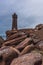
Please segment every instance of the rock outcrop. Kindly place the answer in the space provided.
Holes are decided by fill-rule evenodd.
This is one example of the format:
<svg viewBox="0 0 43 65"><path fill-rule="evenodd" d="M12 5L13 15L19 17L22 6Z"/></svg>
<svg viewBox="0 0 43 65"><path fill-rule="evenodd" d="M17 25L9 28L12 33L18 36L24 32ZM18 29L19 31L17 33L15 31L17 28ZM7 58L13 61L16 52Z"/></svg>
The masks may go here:
<svg viewBox="0 0 43 65"><path fill-rule="evenodd" d="M42 63L42 57L40 53L28 53L30 54L26 54L13 60L11 64L12 65L41 65Z"/></svg>
<svg viewBox="0 0 43 65"><path fill-rule="evenodd" d="M10 30L6 31L6 40L2 40L4 39L1 37L0 38L0 65L43 65L43 59L42 61L43 57L43 24L41 24L37 25L34 29L19 29L18 31L17 26L17 16L13 16L12 30ZM14 13L14 15L15 15L15 14ZM15 18L15 19L14 20L14 18ZM14 23L14 24L13 25L13 23ZM37 52L34 52L35 51Z"/></svg>

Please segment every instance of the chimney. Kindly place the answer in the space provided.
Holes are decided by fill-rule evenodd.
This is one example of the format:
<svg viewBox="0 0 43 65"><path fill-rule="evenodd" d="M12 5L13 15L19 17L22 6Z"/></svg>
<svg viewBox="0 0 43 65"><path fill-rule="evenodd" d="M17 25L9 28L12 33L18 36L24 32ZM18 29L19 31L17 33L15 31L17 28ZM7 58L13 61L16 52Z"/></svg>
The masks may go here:
<svg viewBox="0 0 43 65"><path fill-rule="evenodd" d="M12 16L12 30L17 29L17 16L15 12Z"/></svg>

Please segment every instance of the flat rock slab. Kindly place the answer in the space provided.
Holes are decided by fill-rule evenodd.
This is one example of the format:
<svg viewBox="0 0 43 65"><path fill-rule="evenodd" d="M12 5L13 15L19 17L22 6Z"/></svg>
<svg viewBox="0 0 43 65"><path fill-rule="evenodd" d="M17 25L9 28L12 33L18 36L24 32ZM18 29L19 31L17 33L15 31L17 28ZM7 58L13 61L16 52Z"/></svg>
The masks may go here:
<svg viewBox="0 0 43 65"><path fill-rule="evenodd" d="M18 33L13 34L9 37L8 37L6 41L9 40L11 40L22 36L26 34L23 32L16 32Z"/></svg>
<svg viewBox="0 0 43 65"><path fill-rule="evenodd" d="M25 39L19 44L14 48L21 49L19 48L24 48L28 45L32 43L31 41L33 40L31 38L27 38Z"/></svg>
<svg viewBox="0 0 43 65"><path fill-rule="evenodd" d="M22 56L17 58L12 61L11 65L41 65L42 63L42 55L40 53L32 52L31 53L23 55Z"/></svg>
<svg viewBox="0 0 43 65"><path fill-rule="evenodd" d="M10 40L6 42L3 43L3 46L9 46L16 45L22 41L23 39L27 38L27 35L23 35L23 36L16 38L12 40Z"/></svg>

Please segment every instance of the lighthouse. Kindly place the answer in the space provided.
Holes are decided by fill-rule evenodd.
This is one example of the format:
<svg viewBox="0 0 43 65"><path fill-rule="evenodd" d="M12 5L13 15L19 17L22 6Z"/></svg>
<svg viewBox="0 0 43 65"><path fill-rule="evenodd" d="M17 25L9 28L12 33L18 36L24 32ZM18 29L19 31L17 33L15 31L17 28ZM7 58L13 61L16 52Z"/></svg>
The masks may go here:
<svg viewBox="0 0 43 65"><path fill-rule="evenodd" d="M12 30L16 30L15 29L17 30L17 14L15 12L12 16Z"/></svg>

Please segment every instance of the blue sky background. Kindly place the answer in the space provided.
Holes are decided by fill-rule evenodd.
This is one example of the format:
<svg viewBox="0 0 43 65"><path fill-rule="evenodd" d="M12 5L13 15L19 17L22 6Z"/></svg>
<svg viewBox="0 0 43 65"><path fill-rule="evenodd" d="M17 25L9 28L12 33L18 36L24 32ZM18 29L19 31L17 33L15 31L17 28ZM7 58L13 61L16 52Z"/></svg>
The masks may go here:
<svg viewBox="0 0 43 65"><path fill-rule="evenodd" d="M12 17L12 15L15 11L17 13L18 17L18 28L23 28L36 27L34 26L40 23L43 23L43 0L0 0L0 35L2 35L6 32L4 31L11 29Z"/></svg>

